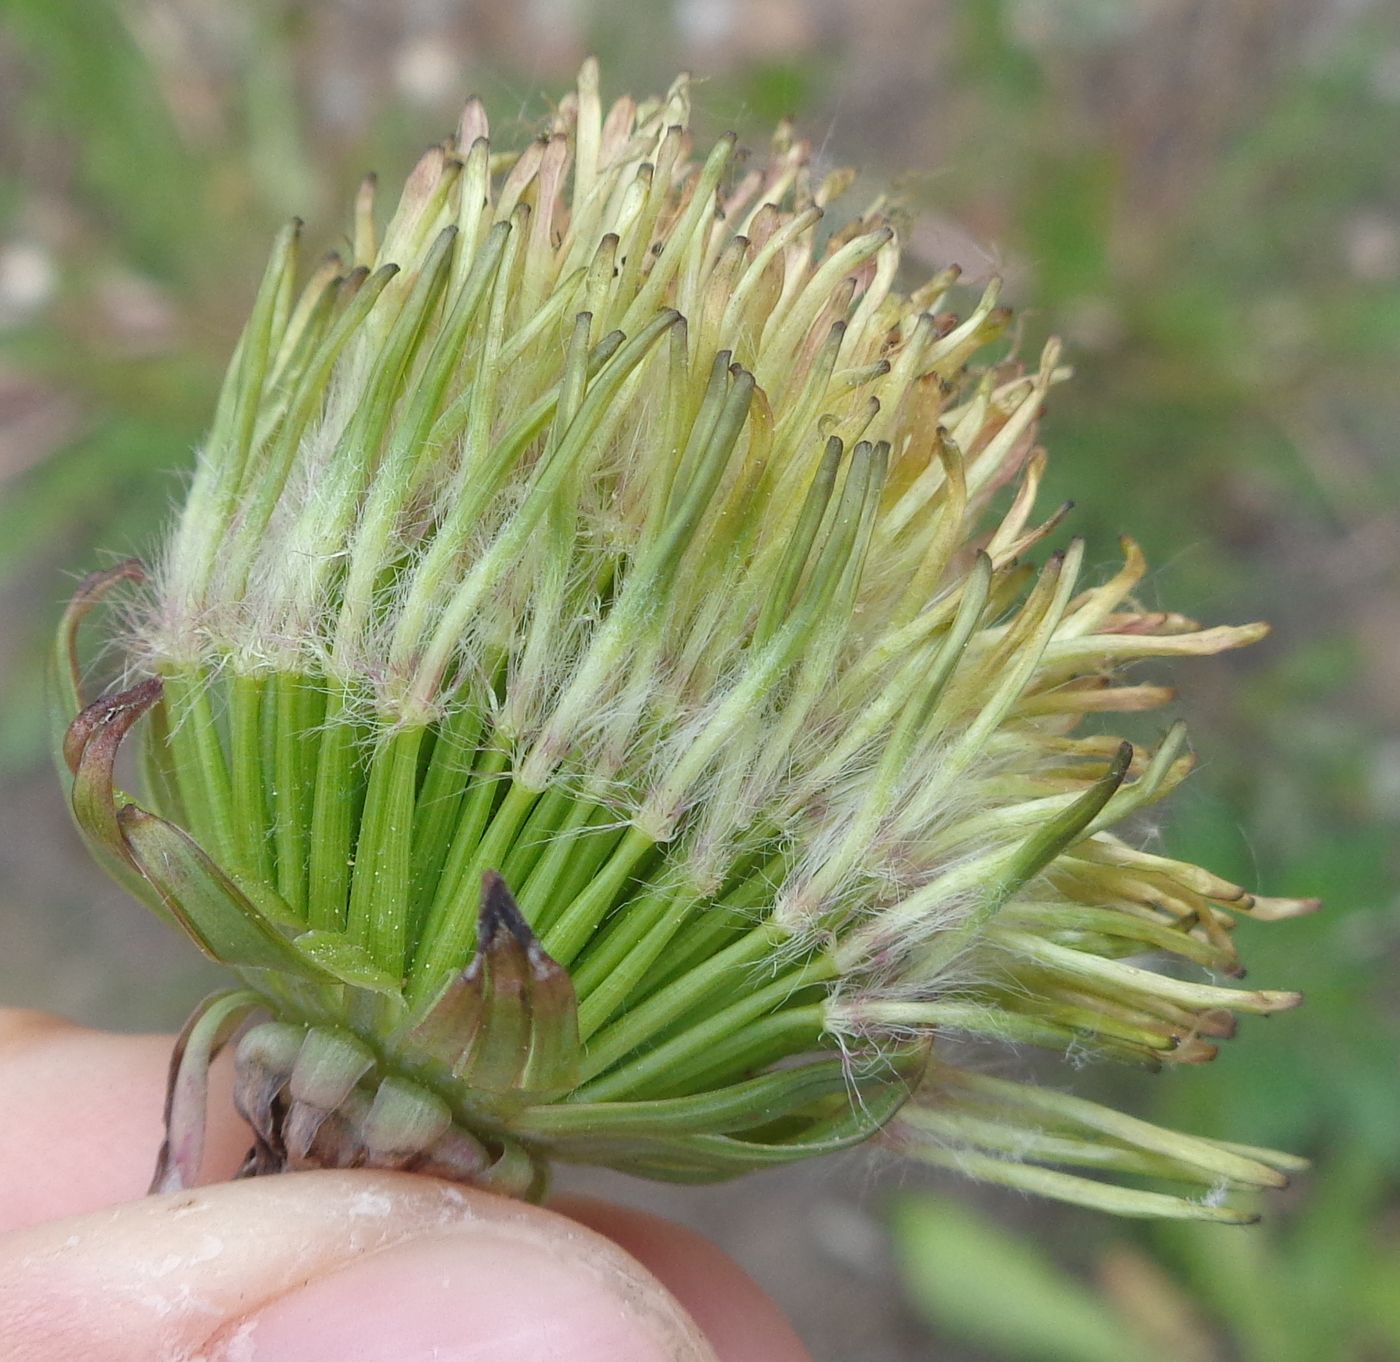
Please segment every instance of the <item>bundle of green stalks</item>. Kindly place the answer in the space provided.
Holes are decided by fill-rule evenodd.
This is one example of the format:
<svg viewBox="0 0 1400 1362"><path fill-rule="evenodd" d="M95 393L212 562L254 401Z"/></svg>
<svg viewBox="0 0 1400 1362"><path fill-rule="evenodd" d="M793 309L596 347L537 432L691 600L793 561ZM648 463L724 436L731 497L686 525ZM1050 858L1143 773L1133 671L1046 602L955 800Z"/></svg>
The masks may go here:
<svg viewBox="0 0 1400 1362"><path fill-rule="evenodd" d="M1032 365L1017 360L994 284L963 317L948 307L956 268L901 293L900 216L889 203L835 215L851 173L816 174L809 146L781 127L766 158L741 156L732 137L694 157L684 78L662 99L603 108L592 62L539 137L520 151L496 150L480 103L415 168L385 225L369 180L356 203L350 250L298 277L298 224L280 235L231 366L184 508L151 569L128 563L86 581L61 625L57 662L74 814L102 863L242 981L201 1005L177 1045L156 1189L186 1186L199 1168L210 1058L235 1046L238 1105L256 1135L245 1173L323 1166L405 1167L538 1198L556 1161L586 1161L661 1179L708 1181L877 1139L909 1155L1018 1188L1130 1214L1244 1220L1228 1191L1280 1186L1295 1159L1164 1131L1074 1097L988 1072L982 1040L1156 1065L1209 1060L1238 1012L1270 1014L1299 999L1195 978L1237 975L1233 917L1284 918L1311 905L1256 896L1197 867L1137 849L1111 829L1169 793L1191 766L1179 725L1148 750L1090 732L1101 716L1152 709L1171 694L1123 674L1138 659L1208 655L1259 639L1261 626L1209 628L1134 600L1146 566L1132 543L1115 575L1086 582L1078 541L1039 560L1065 509L1034 519L1046 459L1035 434L1048 389L1066 376L1053 341ZM88 704L74 657L79 620L117 584L124 680ZM141 754L142 796L114 787L114 761L128 738Z"/></svg>

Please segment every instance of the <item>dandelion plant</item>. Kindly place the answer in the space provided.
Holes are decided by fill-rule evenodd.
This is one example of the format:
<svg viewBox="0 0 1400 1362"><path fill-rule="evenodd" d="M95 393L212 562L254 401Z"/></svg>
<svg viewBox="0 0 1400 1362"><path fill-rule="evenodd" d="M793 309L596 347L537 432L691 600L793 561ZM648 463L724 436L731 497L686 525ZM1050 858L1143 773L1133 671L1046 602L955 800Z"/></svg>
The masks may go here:
<svg viewBox="0 0 1400 1362"><path fill-rule="evenodd" d="M589 1162L666 1180L709 1181L870 1141L980 1178L1122 1213L1240 1220L1230 1190L1280 1186L1295 1160L1155 1128L988 1062L985 1041L1157 1065L1206 1061L1240 1014L1291 1008L1296 994L1234 987L1233 918L1286 918L1308 902L1264 898L1114 832L1181 782L1191 766L1179 725L1149 750L1102 734L1101 718L1162 706L1170 692L1128 670L1139 660L1209 655L1259 639L1262 626L1210 627L1138 603L1145 561L1128 540L1117 572L1086 573L1080 541L1044 553L1064 517L1034 510L1046 463L1036 428L1049 389L1068 375L1055 342L1022 363L994 282L962 315L950 306L955 267L911 287L901 271L900 215L887 204L834 212L854 177L815 171L810 147L782 126L766 157L745 158L731 136L696 154L684 78L662 99L604 105L594 63L522 151L497 148L478 101L414 169L391 215L364 183L345 250L302 274L297 223L280 234L227 374L183 509L149 567L130 562L85 581L63 621L56 651L73 813L102 864L241 981L199 1007L176 1045L155 1189L187 1186L199 1167L211 1057L234 1046L237 1104L255 1134L245 1174L331 1165L409 1168L536 1198L556 1162ZM122 682L90 701L74 656L80 620L118 585ZM139 752L140 796L113 783L119 749Z"/></svg>

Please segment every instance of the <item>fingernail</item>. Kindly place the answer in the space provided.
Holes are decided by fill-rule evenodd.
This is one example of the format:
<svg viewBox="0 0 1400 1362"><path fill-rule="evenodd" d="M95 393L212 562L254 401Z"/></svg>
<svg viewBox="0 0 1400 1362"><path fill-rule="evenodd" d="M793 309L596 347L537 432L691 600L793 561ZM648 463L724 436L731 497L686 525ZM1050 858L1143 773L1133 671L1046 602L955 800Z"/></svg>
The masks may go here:
<svg viewBox="0 0 1400 1362"><path fill-rule="evenodd" d="M400 1243L297 1287L221 1333L218 1345L205 1355L220 1362L466 1362L541 1362L714 1362L714 1355L686 1315L643 1271L598 1251L596 1238L582 1231L577 1242L544 1240L511 1228L479 1227L471 1233L445 1233Z"/></svg>

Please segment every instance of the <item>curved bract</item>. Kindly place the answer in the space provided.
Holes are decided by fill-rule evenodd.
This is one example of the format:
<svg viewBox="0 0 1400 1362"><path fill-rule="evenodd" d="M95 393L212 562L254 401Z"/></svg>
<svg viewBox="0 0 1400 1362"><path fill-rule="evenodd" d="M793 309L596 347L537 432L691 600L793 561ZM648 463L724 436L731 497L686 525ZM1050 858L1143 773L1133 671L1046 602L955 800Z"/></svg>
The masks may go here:
<svg viewBox="0 0 1400 1362"><path fill-rule="evenodd" d="M196 1016L177 1060L161 1186L185 1179L209 1055L237 1038L241 1104L259 1134L249 1171L322 1163L421 1167L534 1195L550 1160L581 1159L666 1178L711 1179L880 1137L932 1160L1037 1191L1138 1213L1240 1218L1220 1203L1110 1185L1046 1165L1218 1186L1276 1186L1289 1159L1164 1133L1082 1102L954 1066L965 1036L1156 1063L1207 1060L1237 1012L1272 1013L1296 995L1228 988L1129 962L1150 953L1217 975L1237 974L1231 916L1283 917L1309 904L1257 898L1199 868L1137 850L1109 830L1176 786L1190 768L1179 726L1150 751L1082 731L1088 719L1161 705L1169 692L1122 675L1138 659L1209 654L1254 641L1262 627L1207 628L1135 602L1146 565L1131 542L1115 576L1085 583L1079 542L1035 562L1064 512L1034 518L1045 462L1035 431L1047 390L1065 376L1054 342L1028 367L1009 354L995 283L962 315L949 307L956 269L900 294L900 216L890 204L833 215L850 173L815 174L809 147L781 128L766 159L741 156L731 137L694 156L684 79L662 100L601 106L592 62L542 135L520 152L498 151L473 100L454 138L424 155L381 234L369 181L356 207L351 258L331 257L298 282L298 227L280 236L228 375L185 507L150 575L130 564L84 586L60 633L75 814L103 862L246 983ZM125 642L137 684L82 707L71 637L97 594L139 578ZM113 788L113 760L128 730L141 748L146 789L138 800Z"/></svg>

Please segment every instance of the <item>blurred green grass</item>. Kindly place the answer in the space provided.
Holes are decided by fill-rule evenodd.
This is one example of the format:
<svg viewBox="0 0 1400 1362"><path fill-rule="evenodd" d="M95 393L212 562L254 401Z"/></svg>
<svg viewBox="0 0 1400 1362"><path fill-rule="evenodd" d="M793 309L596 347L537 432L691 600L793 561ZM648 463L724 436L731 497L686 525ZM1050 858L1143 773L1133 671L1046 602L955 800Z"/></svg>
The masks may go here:
<svg viewBox="0 0 1400 1362"><path fill-rule="evenodd" d="M1234 1250L1199 1230L1137 1235L1078 1216L1069 1266L1083 1271L1126 1243L1203 1311L1201 1357L1382 1357L1400 1342L1366 1272L1315 1306L1366 1328L1273 1352L1260 1283L1277 1293L1358 1242L1394 1257L1400 1151L1396 968L1400 955L1400 383L1400 14L1379 6L1172 6L886 0L868 26L817 4L757 5L695 48L698 5L565 4L573 27L530 64L530 30L483 30L450 91L402 66L396 91L368 76L357 86L325 50L329 22L353 26L341 5L259 2L213 23L201 6L86 0L82 25L52 0L10 0L1 28L0 247L37 246L54 277L40 301L0 311L0 375L52 421L0 443L0 565L6 652L0 680L0 772L22 796L45 780L42 653L67 574L148 546L189 462L272 229L295 210L327 248L345 225L339 209L365 165L396 171L453 118L452 101L476 84L522 128L584 48L601 52L610 89L650 88L683 64L701 73L701 122L739 124L752 139L789 112L835 158L864 161L875 188L912 163L923 177L901 186L912 207L977 244L982 258L1001 258L1030 339L1065 333L1078 377L1057 394L1047 427L1052 473L1045 499L1075 498L1074 526L1104 563L1125 531L1141 541L1156 567L1148 592L1213 622L1268 616L1278 632L1250 655L1195 666L1179 679L1204 765L1155 834L1170 850L1270 892L1323 894L1324 914L1280 927L1240 927L1253 980L1307 992L1303 1013L1248 1025L1216 1065L1155 1081L1086 1076L1201 1132L1299 1149L1317 1157L1320 1171L1272 1215L1283 1223ZM34 896L24 859L57 855L62 829L12 853L0 908L22 928L55 912ZM910 1288L935 1320L978 1341L976 1319L952 1314L916 1270ZM921 1222L912 1201L898 1216L910 1254L965 1230ZM371 73L385 64L382 29L363 21L358 58ZM167 1018L101 994L92 1016ZM985 1356L1052 1356L1028 1351L984 1329ZM332 94L361 91L348 123Z"/></svg>

